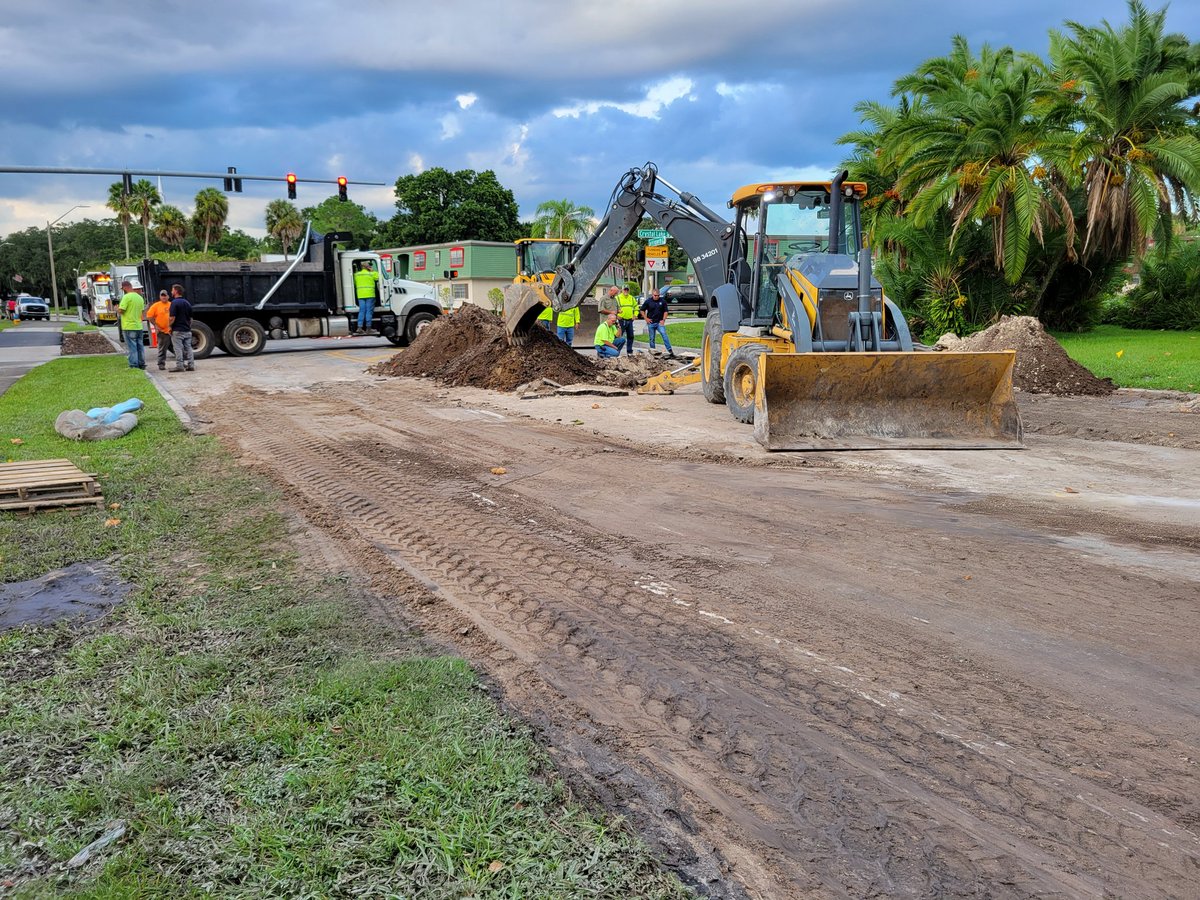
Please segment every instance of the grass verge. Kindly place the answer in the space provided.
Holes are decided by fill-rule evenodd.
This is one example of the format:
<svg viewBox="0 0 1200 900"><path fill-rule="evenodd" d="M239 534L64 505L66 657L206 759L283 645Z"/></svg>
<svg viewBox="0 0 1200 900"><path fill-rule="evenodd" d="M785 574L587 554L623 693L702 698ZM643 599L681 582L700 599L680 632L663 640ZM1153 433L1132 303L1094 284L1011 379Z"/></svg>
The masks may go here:
<svg viewBox="0 0 1200 900"><path fill-rule="evenodd" d="M1118 386L1200 392L1200 332L1134 330L1111 325L1101 325L1086 333L1054 333L1055 337L1071 357L1100 377L1111 378Z"/></svg>
<svg viewBox="0 0 1200 900"><path fill-rule="evenodd" d="M354 588L345 578L321 575L297 558L274 489L238 466L213 439L186 434L144 375L110 356L56 360L37 368L0 397L0 446L7 458L68 458L97 475L112 509L20 517L0 513L0 582L28 579L70 562L109 559L135 587L127 602L98 625L16 629L0 635L0 890L18 897L382 896L395 897L681 897L686 893L615 820L588 812L570 799L527 731L503 717L462 660L432 653L415 638L388 633L359 616ZM135 395L146 403L139 427L121 440L83 445L58 438L51 425L60 410L108 405ZM128 834L82 867L68 871L64 863L116 818L128 822Z"/></svg>
<svg viewBox="0 0 1200 900"><path fill-rule="evenodd" d="M97 326L75 322L66 322L61 330L65 333L72 333L94 331L99 330Z"/></svg>
<svg viewBox="0 0 1200 900"><path fill-rule="evenodd" d="M668 319L667 332L673 346L691 349L697 349L701 347L704 328L704 321L692 321L673 324ZM635 336L638 343L648 343L648 336L643 334Z"/></svg>

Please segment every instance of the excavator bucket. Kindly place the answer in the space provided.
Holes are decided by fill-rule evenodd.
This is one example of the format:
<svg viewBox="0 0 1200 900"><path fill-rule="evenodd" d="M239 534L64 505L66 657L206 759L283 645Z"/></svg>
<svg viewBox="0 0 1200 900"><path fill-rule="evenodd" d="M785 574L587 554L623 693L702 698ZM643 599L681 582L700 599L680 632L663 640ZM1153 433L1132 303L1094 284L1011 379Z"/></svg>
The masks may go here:
<svg viewBox="0 0 1200 900"><path fill-rule="evenodd" d="M545 292L543 283L521 283L504 286L504 321L507 332L511 340L518 342L534 328L538 317L551 302Z"/></svg>
<svg viewBox="0 0 1200 900"><path fill-rule="evenodd" d="M636 394L673 394L676 389L691 384L699 383L701 376L699 359L695 359L681 367L651 377L637 387Z"/></svg>
<svg viewBox="0 0 1200 900"><path fill-rule="evenodd" d="M994 352L856 352L762 353L755 388L755 438L769 450L830 450L907 448L951 449L1022 448L1022 426L1011 388L1015 351Z"/></svg>

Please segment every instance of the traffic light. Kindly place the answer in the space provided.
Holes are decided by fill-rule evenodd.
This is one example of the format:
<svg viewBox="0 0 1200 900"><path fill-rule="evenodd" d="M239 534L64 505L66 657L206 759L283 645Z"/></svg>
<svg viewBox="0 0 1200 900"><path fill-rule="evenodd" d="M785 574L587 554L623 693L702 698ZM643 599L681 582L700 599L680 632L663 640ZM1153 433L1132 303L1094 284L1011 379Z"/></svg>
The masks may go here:
<svg viewBox="0 0 1200 900"><path fill-rule="evenodd" d="M227 177L223 180L224 192L242 192L242 181L240 178ZM235 166L228 166L227 171L231 176L236 174L237 170Z"/></svg>
<svg viewBox="0 0 1200 900"><path fill-rule="evenodd" d="M286 177L287 187L287 195L289 200L295 200L297 196L296 189L297 176L293 173L288 173Z"/></svg>
<svg viewBox="0 0 1200 900"><path fill-rule="evenodd" d="M348 200L347 185L347 178L343 176L339 176L337 179L338 189L338 197L340 201L345 202Z"/></svg>
<svg viewBox="0 0 1200 900"><path fill-rule="evenodd" d="M459 275L459 271L456 269L450 269L449 272L449 279L456 279Z"/></svg>
<svg viewBox="0 0 1200 900"><path fill-rule="evenodd" d="M127 196L131 195L133 190L133 182L132 175L128 173L124 173L122 177L122 190L124 195Z"/></svg>

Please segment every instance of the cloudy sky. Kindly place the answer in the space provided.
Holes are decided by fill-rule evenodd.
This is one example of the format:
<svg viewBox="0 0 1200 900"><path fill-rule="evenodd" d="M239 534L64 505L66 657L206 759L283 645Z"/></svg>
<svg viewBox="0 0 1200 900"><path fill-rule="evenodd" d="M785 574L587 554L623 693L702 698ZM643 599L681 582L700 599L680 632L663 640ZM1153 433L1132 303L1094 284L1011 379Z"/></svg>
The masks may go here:
<svg viewBox="0 0 1200 900"><path fill-rule="evenodd" d="M859 124L853 106L862 99L886 100L893 80L928 57L948 52L951 35L1045 54L1048 30L1068 20L1121 23L1127 18L1124 0L1019 0L982 4L959 0L773 0L751 3L708 0L507 0L452 0L418 3L407 0L205 0L0 0L0 165L218 171L235 164L242 173L384 182L388 187L351 186L351 197L384 218L394 213L394 179L429 167L493 169L516 196L525 218L545 199L566 198L601 209L621 172L652 159L666 178L718 208L741 183L788 176L826 176L842 155L835 138ZM0 174L0 234L44 223L81 203L71 217L102 217L110 177ZM231 196L230 225L261 235L264 204L286 194L282 183L246 183L245 194ZM1174 2L1167 28L1200 41L1200 3ZM192 198L207 182L164 178L165 200L190 211ZM299 205L315 203L334 192L333 186L300 185Z"/></svg>

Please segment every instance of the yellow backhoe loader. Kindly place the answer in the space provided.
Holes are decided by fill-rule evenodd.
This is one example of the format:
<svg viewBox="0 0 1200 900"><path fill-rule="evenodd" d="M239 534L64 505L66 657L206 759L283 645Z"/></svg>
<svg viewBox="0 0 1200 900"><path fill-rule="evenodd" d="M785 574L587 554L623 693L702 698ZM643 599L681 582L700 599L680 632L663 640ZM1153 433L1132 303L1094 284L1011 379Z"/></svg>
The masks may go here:
<svg viewBox="0 0 1200 900"><path fill-rule="evenodd" d="M755 438L770 450L917 448L951 449L1021 447L1022 428L1012 393L1013 352L984 353L922 352L915 349L904 315L872 278L870 252L862 247L859 205L866 195L866 185L847 181L845 171L830 182L771 182L740 187L729 202L735 220L729 223L690 194L673 187L650 164L627 172L614 190L605 219L568 262L558 267L552 282L512 286L506 293L505 326L518 342L547 305L559 311L579 304L646 215L667 230L688 254L709 307L699 365L703 394L712 403L725 403L738 422L753 423Z"/></svg>

